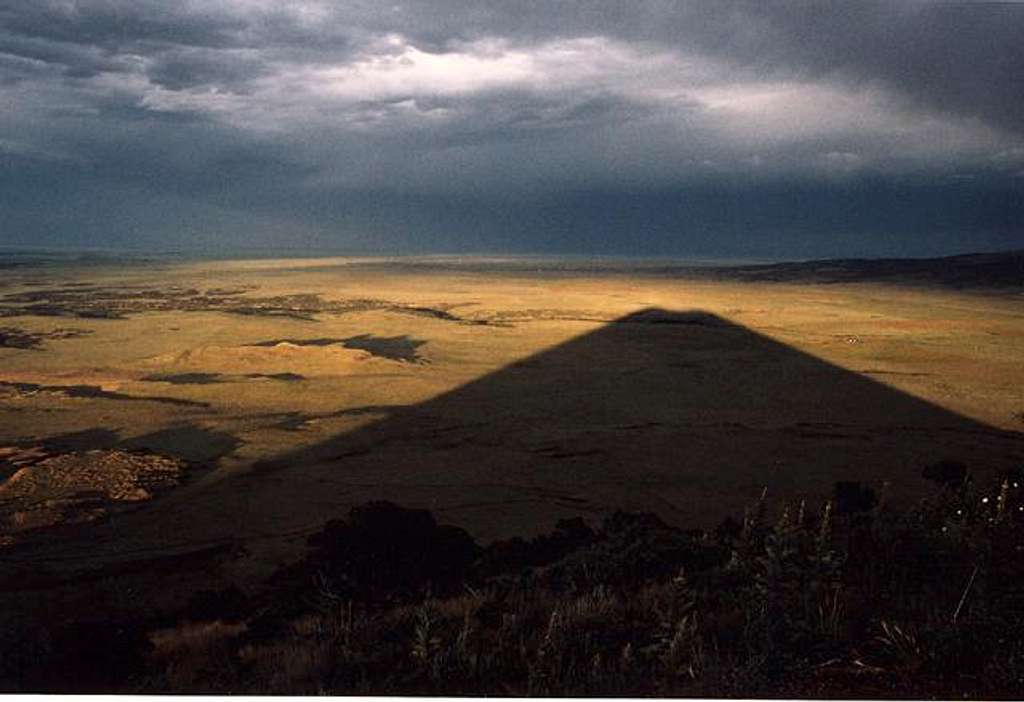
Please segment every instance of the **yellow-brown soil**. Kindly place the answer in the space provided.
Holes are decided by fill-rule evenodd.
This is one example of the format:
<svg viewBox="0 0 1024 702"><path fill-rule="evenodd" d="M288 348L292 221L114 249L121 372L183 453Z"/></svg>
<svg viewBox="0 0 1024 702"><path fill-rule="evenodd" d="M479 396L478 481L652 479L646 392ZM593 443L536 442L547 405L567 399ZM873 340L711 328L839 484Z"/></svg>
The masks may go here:
<svg viewBox="0 0 1024 702"><path fill-rule="evenodd" d="M608 273L500 272L365 265L346 260L138 264L123 269L22 269L11 275L5 296L32 292L32 305L56 288L60 319L5 308L4 327L42 341L34 348L0 348L0 445L40 445L79 453L65 465L88 465L87 449L129 449L197 462L196 474L182 486L118 518L118 528L82 527L82 538L38 539L23 548L22 562L67 570L220 543L239 545L216 571L223 581L249 581L302 554L305 536L364 500L383 498L432 510L483 540L548 531L561 516L596 517L618 508L653 510L677 524L711 526L762 492L822 498L837 480L860 480L911 497L925 487L919 473L926 463L951 457L982 473L1024 461L1024 301L1018 297L858 284L743 283ZM150 291L137 299L117 299L117 318L98 318L104 296L88 290ZM374 338L408 341L417 363L372 352ZM0 471L9 493L44 464L36 463L23 474ZM73 324L79 335L51 334ZM52 487L56 470L36 482ZM339 342L362 338L360 349Z"/></svg>

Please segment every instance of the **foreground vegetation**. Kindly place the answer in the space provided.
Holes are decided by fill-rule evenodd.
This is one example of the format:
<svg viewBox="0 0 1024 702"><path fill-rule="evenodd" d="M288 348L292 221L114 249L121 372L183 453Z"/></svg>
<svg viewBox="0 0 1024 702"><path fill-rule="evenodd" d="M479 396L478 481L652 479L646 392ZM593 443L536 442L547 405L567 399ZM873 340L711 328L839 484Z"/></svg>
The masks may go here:
<svg viewBox="0 0 1024 702"><path fill-rule="evenodd" d="M561 521L554 533L528 541L516 539L481 548L461 529L437 525L430 513L383 503L365 504L312 538L307 559L277 574L260 594L245 596L236 591L199 593L169 624L120 625L116 635L101 627L26 642L8 633L1 669L5 689L99 689L129 691L385 694L931 697L1020 697L1024 692L1024 496L1021 475L1006 475L993 485L973 483L962 467L948 462L925 471L938 484L934 496L909 509L893 509L877 492L858 484L838 483L833 498L814 510L802 501L785 503L764 497L740 519L728 519L712 532L680 531L647 514L614 514L594 530L580 519Z"/></svg>

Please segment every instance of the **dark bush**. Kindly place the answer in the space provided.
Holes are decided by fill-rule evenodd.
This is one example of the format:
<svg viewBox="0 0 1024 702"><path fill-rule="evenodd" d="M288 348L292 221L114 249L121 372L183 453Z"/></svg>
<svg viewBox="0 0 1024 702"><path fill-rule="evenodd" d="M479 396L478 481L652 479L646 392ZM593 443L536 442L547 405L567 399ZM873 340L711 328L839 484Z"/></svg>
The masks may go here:
<svg viewBox="0 0 1024 702"><path fill-rule="evenodd" d="M408 598L428 591L436 595L449 594L461 590L469 567L481 550L465 530L451 526L439 526L428 510L403 508L382 500L351 509L348 519L329 522L322 531L309 539L312 551L304 564L305 572L321 577L325 587L331 588L339 595L367 601Z"/></svg>
<svg viewBox="0 0 1024 702"><path fill-rule="evenodd" d="M192 595L189 599L186 609L196 620L210 620L237 621L244 617L250 608L248 600L244 594L236 587L231 587L223 590L201 590Z"/></svg>
<svg viewBox="0 0 1024 702"><path fill-rule="evenodd" d="M837 514L848 515L871 510L877 503L877 496L874 490L858 482L852 482L840 481L835 484L834 495Z"/></svg>
<svg viewBox="0 0 1024 702"><path fill-rule="evenodd" d="M25 690L45 690L53 692L93 693L113 689L137 678L145 669L147 653L152 649L144 628L135 623L118 623L98 621L78 621L55 627L44 637L46 654L29 662L21 673Z"/></svg>
<svg viewBox="0 0 1024 702"><path fill-rule="evenodd" d="M484 549L474 567L475 577L482 578L505 574L519 574L528 569L548 565L593 542L597 535L580 517L558 521L554 532L526 540L520 537L495 542Z"/></svg>
<svg viewBox="0 0 1024 702"><path fill-rule="evenodd" d="M962 486L967 479L968 473L966 465L958 461L952 460L944 460L939 462L925 467L922 472L923 477L944 486L955 488Z"/></svg>

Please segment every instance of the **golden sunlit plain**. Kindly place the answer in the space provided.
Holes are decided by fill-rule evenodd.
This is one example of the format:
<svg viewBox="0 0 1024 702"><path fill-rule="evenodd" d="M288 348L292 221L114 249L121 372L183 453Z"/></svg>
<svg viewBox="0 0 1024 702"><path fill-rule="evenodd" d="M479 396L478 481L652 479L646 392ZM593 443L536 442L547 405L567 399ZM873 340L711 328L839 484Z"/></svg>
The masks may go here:
<svg viewBox="0 0 1024 702"><path fill-rule="evenodd" d="M339 261L263 261L81 268L59 280L44 271L12 276L4 290L5 327L42 340L31 348L2 348L0 412L6 451L131 448L192 462L182 485L133 515L132 541L148 548L195 539L269 539L307 529L365 499L380 497L431 507L483 539L544 531L566 514L596 515L625 506L655 510L679 525L706 525L741 507L763 487L821 495L843 477L915 486L923 464L980 450L999 464L1009 438L971 449L963 441L981 431L1008 436L1021 428L1024 340L1020 303L1011 297L865 284L819 286L718 281L588 271L481 271ZM7 539L32 538L32 501L4 504ZM623 322L650 312L702 316L679 324ZM19 305L56 305L64 316L13 315ZM918 420L932 432L922 439L892 433ZM758 442L763 450L734 453L737 438ZM77 558L101 557L92 542ZM639 450L648 452L633 466L622 463ZM260 464L277 466L261 479Z"/></svg>

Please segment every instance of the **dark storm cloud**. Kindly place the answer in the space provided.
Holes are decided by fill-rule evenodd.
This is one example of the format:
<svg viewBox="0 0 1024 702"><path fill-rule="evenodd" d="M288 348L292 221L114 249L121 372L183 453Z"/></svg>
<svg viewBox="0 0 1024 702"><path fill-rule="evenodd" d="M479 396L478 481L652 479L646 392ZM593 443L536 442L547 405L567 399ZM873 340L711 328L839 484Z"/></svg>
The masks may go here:
<svg viewBox="0 0 1024 702"><path fill-rule="evenodd" d="M199 85L217 84L227 86L232 86L239 90L243 90L246 82L264 73L267 69L265 65L254 52L241 53L189 48L162 52L147 73L149 80L155 84L171 90L178 90Z"/></svg>
<svg viewBox="0 0 1024 702"><path fill-rule="evenodd" d="M523 41L579 36L599 35L692 48L723 57L761 73L782 71L805 76L837 76L854 80L881 81L917 100L1021 128L1024 110L1024 41L1024 5L1012 3L894 3L890 2L828 3L628 3L564 2L541 7L532 2L469 3L451 2L327 6L330 21L302 26L293 14L272 10L250 13L229 3L210 2L192 6L161 2L25 3L17 0L0 4L0 47L5 53L60 64L81 75L102 70L119 70L115 57L120 53L165 56L156 66L153 75L176 87L219 82L222 76L232 80L261 73L260 61L220 53L216 50L250 48L296 55L336 57L355 49L355 36L394 32L404 34L426 50L445 51L456 42L501 35Z"/></svg>
<svg viewBox="0 0 1024 702"><path fill-rule="evenodd" d="M93 46L111 52L153 43L176 44L190 46L222 47L232 45L238 32L246 27L247 21L242 16L220 11L216 2L186 8L185 4L150 0L74 2L8 0L0 4L0 20L8 33L62 44Z"/></svg>
<svg viewBox="0 0 1024 702"><path fill-rule="evenodd" d="M725 52L748 64L770 69L788 69L810 76L828 76L857 81L880 81L907 97L939 109L988 120L1019 131L1024 127L1024 52L1024 4L1001 2L982 3L916 2L849 2L838 5L802 3L758 3L751 6L743 19L756 28L753 32L734 34L741 39L727 44ZM705 42L701 45L713 52L715 47Z"/></svg>
<svg viewBox="0 0 1024 702"><path fill-rule="evenodd" d="M1024 128L1024 33L1024 2L902 2L864 0L857 2L812 3L763 1L686 3L657 1L623 2L560 2L541 7L529 0L488 3L458 1L403 3L390 12L354 14L354 20L379 31L399 31L415 39L420 46L443 52L457 41L469 41L485 36L506 36L528 41L558 37L600 35L700 50L724 58L753 72L882 82L906 96L939 108L991 120L1018 130Z"/></svg>
<svg viewBox="0 0 1024 702"><path fill-rule="evenodd" d="M183 242L230 245L285 243L289 237L326 246L413 249L585 250L643 254L784 249L795 251L927 251L1022 244L1018 222L1024 176L1024 5L928 2L789 3L557 2L332 2L96 0L76 2L0 0L0 186L0 243Z"/></svg>
<svg viewBox="0 0 1024 702"><path fill-rule="evenodd" d="M389 32L404 34L425 50L446 51L455 43L498 35L526 42L562 37L599 35L701 50L761 73L786 72L802 76L831 76L860 81L881 81L904 94L940 108L976 116L1020 129L1024 119L1024 3L921 2L779 3L562 2L541 6L534 2L411 2L391 6L378 3L347 3L324 6L327 21L302 24L294 14L264 6L263 12L214 1L193 5L139 0L115 2L25 2L17 0L0 3L0 51L64 65L72 71L118 70L111 57L123 52L152 56L174 51L157 66L155 74L178 87L217 82L219 65L228 79L259 75L261 62L223 55L220 62L215 50L248 48L312 58L336 58L357 50L360 38ZM182 52L182 48L209 49L205 52Z"/></svg>

